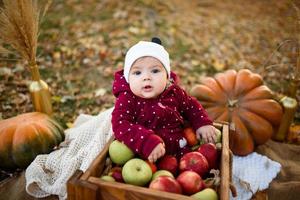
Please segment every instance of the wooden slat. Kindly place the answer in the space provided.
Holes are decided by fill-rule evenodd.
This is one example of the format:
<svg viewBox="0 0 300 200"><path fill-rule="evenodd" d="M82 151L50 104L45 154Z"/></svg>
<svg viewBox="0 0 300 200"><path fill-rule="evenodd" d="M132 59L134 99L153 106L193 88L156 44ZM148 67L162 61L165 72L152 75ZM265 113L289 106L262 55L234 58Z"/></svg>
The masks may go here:
<svg viewBox="0 0 300 200"><path fill-rule="evenodd" d="M67 183L67 189L68 199L71 200L76 200L76 190L78 186L77 185L79 184L77 184L79 180L83 173L82 171L78 170L70 177L70 178Z"/></svg>
<svg viewBox="0 0 300 200"><path fill-rule="evenodd" d="M214 128L215 126L216 128L221 130L222 132L223 126L224 125L228 125L228 122L220 121L214 121L213 124Z"/></svg>
<svg viewBox="0 0 300 200"><path fill-rule="evenodd" d="M99 190L100 190L99 186L94 184L87 181L80 181L76 190L76 200L94 200L99 199Z"/></svg>
<svg viewBox="0 0 300 200"><path fill-rule="evenodd" d="M229 127L228 125L224 125L223 127L222 134L222 147L221 166L220 168L221 172L221 176L220 193L219 195L221 200L229 200L229 184L231 179L230 176L231 175L230 170L231 170L229 164L230 160L229 145Z"/></svg>
<svg viewBox="0 0 300 200"><path fill-rule="evenodd" d="M171 193L160 191L155 190L143 187L139 187L128 184L119 183L117 182L113 182L103 181L98 178L93 177L89 177L89 182L96 184L101 188L100 195L101 197L106 199L109 200L130 200L134 199L147 200L158 200L156 199L165 200L192 200L192 198L187 196Z"/></svg>
<svg viewBox="0 0 300 200"><path fill-rule="evenodd" d="M104 147L100 154L96 157L84 174L82 175L81 180L87 180L89 177L94 176L100 176L102 171L103 171L104 166L108 151L110 143L114 140L114 137L110 138L106 145Z"/></svg>
<svg viewBox="0 0 300 200"><path fill-rule="evenodd" d="M87 181L83 180L81 180L81 176L83 175L83 172L79 170L77 170L68 181L67 184L67 188L68 200L84 200L89 199L94 200L99 199L99 186Z"/></svg>

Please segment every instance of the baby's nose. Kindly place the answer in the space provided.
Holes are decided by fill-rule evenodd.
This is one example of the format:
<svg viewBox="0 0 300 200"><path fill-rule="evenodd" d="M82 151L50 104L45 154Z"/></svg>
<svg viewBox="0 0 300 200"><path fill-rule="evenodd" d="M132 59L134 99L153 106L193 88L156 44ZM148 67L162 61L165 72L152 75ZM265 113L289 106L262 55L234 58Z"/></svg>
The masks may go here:
<svg viewBox="0 0 300 200"><path fill-rule="evenodd" d="M143 77L143 80L150 80L151 79L151 75L149 73L145 73Z"/></svg>

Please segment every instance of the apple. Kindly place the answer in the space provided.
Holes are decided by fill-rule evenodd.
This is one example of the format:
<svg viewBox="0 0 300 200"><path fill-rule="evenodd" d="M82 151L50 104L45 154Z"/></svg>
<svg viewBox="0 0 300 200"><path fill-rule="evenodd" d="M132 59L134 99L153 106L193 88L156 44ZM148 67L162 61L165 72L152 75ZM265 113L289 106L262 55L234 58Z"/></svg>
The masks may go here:
<svg viewBox="0 0 300 200"><path fill-rule="evenodd" d="M206 188L207 188L206 185L205 181L202 179L201 186L202 190Z"/></svg>
<svg viewBox="0 0 300 200"><path fill-rule="evenodd" d="M203 190L203 181L199 174L193 171L184 171L178 176L176 180L180 184L184 194L190 195L200 191L202 188Z"/></svg>
<svg viewBox="0 0 300 200"><path fill-rule="evenodd" d="M216 136L216 142L214 143L221 143L222 139L222 134L220 130L215 128Z"/></svg>
<svg viewBox="0 0 300 200"><path fill-rule="evenodd" d="M157 166L153 163L148 160L146 160L147 164L149 165L151 169L153 174L157 171Z"/></svg>
<svg viewBox="0 0 300 200"><path fill-rule="evenodd" d="M106 181L111 182L115 182L115 180L112 176L106 175L102 176L101 175L100 179Z"/></svg>
<svg viewBox="0 0 300 200"><path fill-rule="evenodd" d="M159 160L157 164L158 168L158 169L162 170L166 170L169 171L175 176L177 175L178 165L178 163L176 157L170 155L166 155L164 156L160 159Z"/></svg>
<svg viewBox="0 0 300 200"><path fill-rule="evenodd" d="M143 186L145 185L151 180L152 176L152 171L150 167L144 160L138 158L134 158L126 162L122 169L122 176L125 182L126 183L139 186Z"/></svg>
<svg viewBox="0 0 300 200"><path fill-rule="evenodd" d="M218 156L218 151L215 144L211 143L207 143L202 145L196 150L200 153L207 159L209 166L210 169L216 169L218 168L217 164Z"/></svg>
<svg viewBox="0 0 300 200"><path fill-rule="evenodd" d="M113 167L110 171L109 175L110 175L118 182L124 182L122 175L122 168L120 167Z"/></svg>
<svg viewBox="0 0 300 200"><path fill-rule="evenodd" d="M161 176L159 177L158 177L150 183L149 188L157 190L164 191L168 192L181 194L182 192L182 190L180 184L173 178L166 176Z"/></svg>
<svg viewBox="0 0 300 200"><path fill-rule="evenodd" d="M218 200L218 195L216 191L210 188L207 188L203 190L192 195L191 197L195 199L202 200Z"/></svg>
<svg viewBox="0 0 300 200"><path fill-rule="evenodd" d="M109 155L113 163L120 165L122 165L126 163L126 162L134 157L134 154L132 150L128 148L125 144L122 143L117 140L115 140L110 144L109 149Z"/></svg>
<svg viewBox="0 0 300 200"><path fill-rule="evenodd" d="M216 143L216 147L218 151L219 149L219 152L222 148L222 144L220 143Z"/></svg>
<svg viewBox="0 0 300 200"><path fill-rule="evenodd" d="M190 152L186 154L180 159L179 166L179 168L181 172L190 170L195 172L199 174L202 177L208 172L209 168L209 167L208 163L206 159L201 153L197 152Z"/></svg>
<svg viewBox="0 0 300 200"><path fill-rule="evenodd" d="M157 171L153 174L152 179L153 180L161 176L167 176L173 178L174 178L173 174L170 172L166 170L159 170Z"/></svg>
<svg viewBox="0 0 300 200"><path fill-rule="evenodd" d="M183 137L187 140L187 144L190 146L194 146L195 145L199 142L196 136L196 134L194 130L190 127L188 127L184 129L183 132Z"/></svg>

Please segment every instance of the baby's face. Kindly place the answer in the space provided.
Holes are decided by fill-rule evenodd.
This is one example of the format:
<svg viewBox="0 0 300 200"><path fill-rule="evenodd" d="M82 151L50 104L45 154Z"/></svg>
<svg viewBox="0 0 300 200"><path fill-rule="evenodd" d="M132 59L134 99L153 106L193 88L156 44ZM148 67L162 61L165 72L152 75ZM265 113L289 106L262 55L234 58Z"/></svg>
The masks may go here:
<svg viewBox="0 0 300 200"><path fill-rule="evenodd" d="M149 99L150 98L155 98L162 93L165 89L168 81L167 77L167 73L162 63L157 59L156 58L147 56L148 57L143 57L136 60L133 64L130 70L129 75L129 85L132 92L136 95L140 97Z"/></svg>

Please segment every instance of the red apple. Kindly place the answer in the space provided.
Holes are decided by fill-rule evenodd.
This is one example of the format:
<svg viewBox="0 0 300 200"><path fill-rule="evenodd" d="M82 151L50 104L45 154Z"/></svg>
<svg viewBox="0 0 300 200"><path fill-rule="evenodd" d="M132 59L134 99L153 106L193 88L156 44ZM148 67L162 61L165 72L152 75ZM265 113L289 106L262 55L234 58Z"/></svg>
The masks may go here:
<svg viewBox="0 0 300 200"><path fill-rule="evenodd" d="M122 175L122 168L120 167L113 167L110 171L109 175L111 175L117 182L121 182L123 183L124 181Z"/></svg>
<svg viewBox="0 0 300 200"><path fill-rule="evenodd" d="M170 155L166 155L164 156L158 161L157 165L158 169L162 170L166 170L169 171L175 176L177 175L178 163L176 157Z"/></svg>
<svg viewBox="0 0 300 200"><path fill-rule="evenodd" d="M203 189L207 188L206 185L205 181L202 179L201 186L202 190Z"/></svg>
<svg viewBox="0 0 300 200"><path fill-rule="evenodd" d="M174 179L170 177L166 176L162 176L158 177L150 183L149 188L157 190L164 191L168 192L181 194L182 192L182 190L180 184Z"/></svg>
<svg viewBox="0 0 300 200"><path fill-rule="evenodd" d="M166 170L159 170L155 172L152 176L152 181L158 177L163 176L168 176L175 179L173 174L170 172Z"/></svg>
<svg viewBox="0 0 300 200"><path fill-rule="evenodd" d="M197 152L190 152L186 154L180 159L179 168L181 172L190 170L195 172L199 174L202 177L208 172L209 168L209 167L208 163L206 159L201 153Z"/></svg>
<svg viewBox="0 0 300 200"><path fill-rule="evenodd" d="M204 184L202 179L199 174L195 173L197 172L189 171L184 171L176 179L181 186L184 194L191 195L195 193L200 191L202 189Z"/></svg>
<svg viewBox="0 0 300 200"><path fill-rule="evenodd" d="M146 160L146 162L150 167L152 171L153 175L157 170L157 166L153 163L148 160Z"/></svg>
<svg viewBox="0 0 300 200"><path fill-rule="evenodd" d="M193 146L197 144L198 142L198 138L197 140L196 134L192 128L190 127L188 127L184 129L183 132L183 137L187 140L187 144L190 146Z"/></svg>
<svg viewBox="0 0 300 200"><path fill-rule="evenodd" d="M207 159L209 166L210 169L216 169L218 168L217 163L218 155L218 151L215 144L211 143L205 143L199 147L197 151L200 153Z"/></svg>

